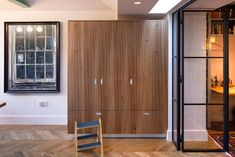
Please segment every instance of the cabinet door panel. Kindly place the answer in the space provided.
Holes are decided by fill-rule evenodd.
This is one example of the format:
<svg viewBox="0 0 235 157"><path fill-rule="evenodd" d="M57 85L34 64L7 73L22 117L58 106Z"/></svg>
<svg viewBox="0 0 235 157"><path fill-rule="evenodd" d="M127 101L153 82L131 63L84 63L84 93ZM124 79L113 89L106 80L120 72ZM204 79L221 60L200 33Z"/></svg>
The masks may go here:
<svg viewBox="0 0 235 157"><path fill-rule="evenodd" d="M142 40L140 52L139 52L137 61L138 65L138 73L137 80L138 84L137 88L137 94L138 110L163 110L162 105L166 103L166 96L167 74L166 76L167 68L166 70L167 59L164 57L167 57L167 53L164 46L165 46L166 42L163 38L164 31L164 27L161 26L166 23L154 22L146 22L142 24L141 34L142 32Z"/></svg>
<svg viewBox="0 0 235 157"><path fill-rule="evenodd" d="M115 110L114 93L114 47L113 40L114 36L113 29L115 29L115 22L106 22L98 23L98 22L96 30L97 29L98 30L99 38L97 41L98 45L97 48L99 52L99 66L98 64L99 70L99 97L99 101L101 109L102 110Z"/></svg>
<svg viewBox="0 0 235 157"><path fill-rule="evenodd" d="M116 110L128 111L129 110L136 110L137 103L136 102L136 98L137 94L136 90L137 62L137 54L139 43L139 22L128 22L120 21L122 22L117 22L117 25L114 42L115 52L115 96Z"/></svg>

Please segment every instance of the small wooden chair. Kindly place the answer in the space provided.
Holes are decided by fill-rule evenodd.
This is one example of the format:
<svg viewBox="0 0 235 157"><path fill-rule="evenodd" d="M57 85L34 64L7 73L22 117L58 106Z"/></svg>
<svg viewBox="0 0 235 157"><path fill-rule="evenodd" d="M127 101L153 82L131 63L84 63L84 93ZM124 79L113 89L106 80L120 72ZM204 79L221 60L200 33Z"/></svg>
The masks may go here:
<svg viewBox="0 0 235 157"><path fill-rule="evenodd" d="M102 129L102 125L100 117L98 121L83 122L79 123L76 120L75 123L75 140L76 152L92 149L101 147L100 148L101 150L101 157L104 157L103 144ZM93 134L88 134L80 135L79 136L78 131L82 129L86 129L88 128L97 128L97 133ZM82 140L91 139L91 138L95 138L97 140L93 143L91 143L80 145L78 145L78 140Z"/></svg>

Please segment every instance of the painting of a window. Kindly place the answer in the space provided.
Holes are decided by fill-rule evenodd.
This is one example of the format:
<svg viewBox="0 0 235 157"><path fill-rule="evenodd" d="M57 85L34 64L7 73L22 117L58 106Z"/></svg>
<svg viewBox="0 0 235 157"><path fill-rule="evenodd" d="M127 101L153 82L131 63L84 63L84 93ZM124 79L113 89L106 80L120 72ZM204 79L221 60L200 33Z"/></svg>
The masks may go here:
<svg viewBox="0 0 235 157"><path fill-rule="evenodd" d="M60 39L59 35L60 30L60 26L59 22L5 22L5 75L4 92L21 92L26 91L41 92L59 92L59 62Z"/></svg>

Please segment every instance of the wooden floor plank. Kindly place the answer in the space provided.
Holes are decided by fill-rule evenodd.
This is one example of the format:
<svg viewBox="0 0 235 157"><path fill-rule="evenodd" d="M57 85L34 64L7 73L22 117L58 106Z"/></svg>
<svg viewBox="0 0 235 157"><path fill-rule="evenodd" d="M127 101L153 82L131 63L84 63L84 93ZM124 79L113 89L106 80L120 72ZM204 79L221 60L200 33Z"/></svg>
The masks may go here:
<svg viewBox="0 0 235 157"><path fill-rule="evenodd" d="M99 149L83 152L76 153L73 139L73 135L67 134L67 126L0 126L0 157L99 157ZM224 157L228 156L224 153L184 153L176 151L176 150L173 144L163 139L104 139L104 147L105 157Z"/></svg>

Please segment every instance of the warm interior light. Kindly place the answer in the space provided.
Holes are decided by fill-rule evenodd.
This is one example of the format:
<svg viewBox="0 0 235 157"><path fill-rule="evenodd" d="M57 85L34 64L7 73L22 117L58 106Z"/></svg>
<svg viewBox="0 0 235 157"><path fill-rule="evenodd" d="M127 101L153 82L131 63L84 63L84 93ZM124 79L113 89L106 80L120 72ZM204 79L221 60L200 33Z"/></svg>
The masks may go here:
<svg viewBox="0 0 235 157"><path fill-rule="evenodd" d="M29 25L26 29L28 33L29 31L29 33L33 31L33 28L30 26Z"/></svg>
<svg viewBox="0 0 235 157"><path fill-rule="evenodd" d="M211 37L210 38L210 43L215 43L216 42L216 38L213 36Z"/></svg>
<svg viewBox="0 0 235 157"><path fill-rule="evenodd" d="M139 1L137 1L133 3L136 5L139 5L143 3Z"/></svg>
<svg viewBox="0 0 235 157"><path fill-rule="evenodd" d="M20 33L24 30L23 29L21 26L18 26L16 29L17 32Z"/></svg>
<svg viewBox="0 0 235 157"><path fill-rule="evenodd" d="M40 26L39 26L36 28L37 32L41 33L43 30L44 29Z"/></svg>
<svg viewBox="0 0 235 157"><path fill-rule="evenodd" d="M150 11L149 13L166 13L179 3L181 0L159 0L155 5Z"/></svg>

